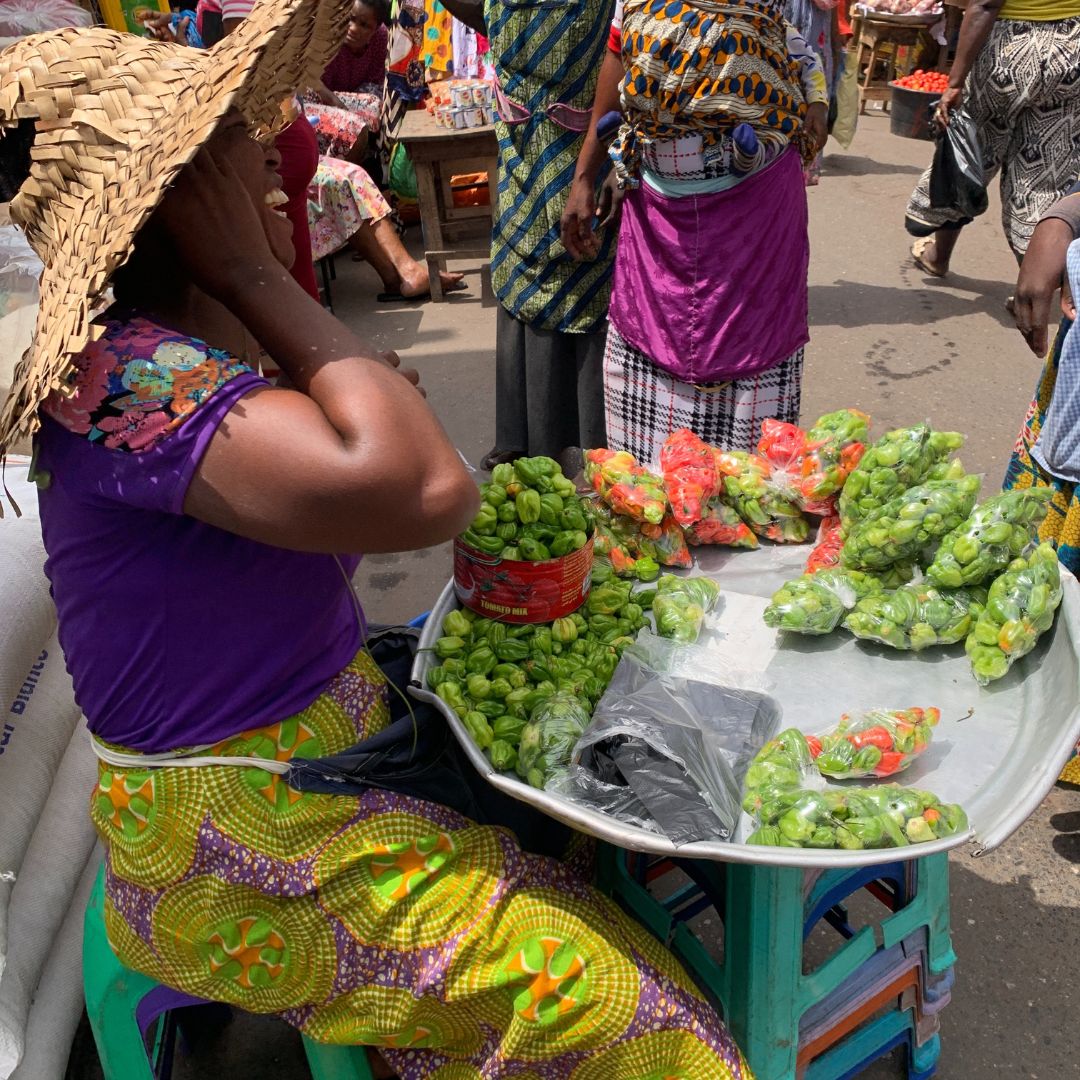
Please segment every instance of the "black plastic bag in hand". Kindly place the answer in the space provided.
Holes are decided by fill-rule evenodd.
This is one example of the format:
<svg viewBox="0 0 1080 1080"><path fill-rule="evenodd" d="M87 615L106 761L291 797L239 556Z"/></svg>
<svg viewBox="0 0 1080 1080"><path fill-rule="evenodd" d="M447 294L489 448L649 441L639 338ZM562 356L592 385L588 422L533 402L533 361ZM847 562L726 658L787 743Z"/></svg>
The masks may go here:
<svg viewBox="0 0 1080 1080"><path fill-rule="evenodd" d="M947 126L938 138L932 165L929 186L930 204L935 209L951 211L970 221L985 212L988 206L988 198L981 149L974 120L962 109L952 111Z"/></svg>

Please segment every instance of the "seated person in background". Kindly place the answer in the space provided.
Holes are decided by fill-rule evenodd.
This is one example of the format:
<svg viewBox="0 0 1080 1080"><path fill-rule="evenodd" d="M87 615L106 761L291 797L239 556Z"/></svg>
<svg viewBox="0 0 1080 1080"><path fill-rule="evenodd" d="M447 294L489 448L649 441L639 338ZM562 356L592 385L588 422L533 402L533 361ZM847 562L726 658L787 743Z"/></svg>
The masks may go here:
<svg viewBox="0 0 1080 1080"><path fill-rule="evenodd" d="M305 111L317 134L321 153L361 164L367 150L369 131L377 131L385 81L388 43L386 0L355 0L342 48L324 71L320 81L304 95Z"/></svg>

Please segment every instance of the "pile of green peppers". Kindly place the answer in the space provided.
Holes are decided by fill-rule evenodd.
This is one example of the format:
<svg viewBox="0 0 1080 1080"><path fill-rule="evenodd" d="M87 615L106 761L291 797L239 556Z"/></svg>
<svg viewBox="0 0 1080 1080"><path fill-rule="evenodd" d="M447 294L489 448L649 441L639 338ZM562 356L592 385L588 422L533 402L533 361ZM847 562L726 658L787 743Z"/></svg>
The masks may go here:
<svg viewBox="0 0 1080 1080"><path fill-rule="evenodd" d="M842 623L856 638L876 641L900 650L920 651L933 646L952 644L966 639L982 609L987 596L983 589L940 590L925 583L911 584L860 600Z"/></svg>
<svg viewBox="0 0 1080 1080"><path fill-rule="evenodd" d="M794 502L786 496L779 486L770 482L771 470L769 463L759 456L740 451L717 451L717 462L724 479L721 496L757 534L778 543L802 543L809 537L809 523Z"/></svg>
<svg viewBox="0 0 1080 1080"><path fill-rule="evenodd" d="M516 770L522 733L538 706L558 693L574 695L588 717L608 686L624 649L633 642L637 631L646 625L655 592L651 590L631 594L632 583L611 580L594 586L585 605L576 613L548 624L511 625L477 616L467 609L451 611L442 622L443 635L434 643L434 654L443 662L427 671L428 687L461 718L475 743L487 753L495 767L506 772Z"/></svg>
<svg viewBox="0 0 1080 1080"><path fill-rule="evenodd" d="M652 603L652 608L658 635L687 645L697 641L706 615L715 605L720 593L720 586L712 579L704 576L680 577L670 574L664 574L657 581L656 595Z"/></svg>
<svg viewBox="0 0 1080 1080"><path fill-rule="evenodd" d="M572 482L564 476L558 463L550 457L531 457L496 466L490 482L481 486L482 503L476 517L460 538L465 544L485 554L515 561L542 561L567 555L584 547L592 530L592 524Z"/></svg>
<svg viewBox="0 0 1080 1080"><path fill-rule="evenodd" d="M987 602L967 639L966 646L975 679L982 685L1003 677L1014 662L1034 649L1040 635L1050 628L1062 597L1060 567L1055 550L1050 544L1043 543L1026 558L1018 558L990 586Z"/></svg>
<svg viewBox="0 0 1080 1080"><path fill-rule="evenodd" d="M748 770L743 808L758 824L747 840L749 844L778 847L859 850L871 848L901 847L954 835L968 828L966 813L956 804L944 804L932 793L891 784L871 787L822 787L814 778L813 757L808 739L796 729L789 729L763 747Z"/></svg>
<svg viewBox="0 0 1080 1080"><path fill-rule="evenodd" d="M926 572L927 580L941 588L955 588L982 583L1005 568L1013 559L1021 555L1036 536L1054 493L1048 487L1009 490L980 503L963 523L945 536Z"/></svg>
<svg viewBox="0 0 1080 1080"><path fill-rule="evenodd" d="M888 432L865 452L858 464L847 478L840 496L839 505L840 515L847 530L909 488L927 479L933 468L962 446L964 439L959 433L934 431L925 423Z"/></svg>
<svg viewBox="0 0 1080 1080"><path fill-rule="evenodd" d="M785 584L773 596L763 615L765 623L772 628L808 635L825 635L835 630L845 615L860 599L881 592L882 587L877 578L859 571L830 569L804 575Z"/></svg>
<svg viewBox="0 0 1080 1080"><path fill-rule="evenodd" d="M974 508L980 484L978 476L966 476L958 481L932 481L913 487L866 516L850 528L841 552L841 565L872 571L884 569L894 564L918 558L931 544L962 524Z"/></svg>

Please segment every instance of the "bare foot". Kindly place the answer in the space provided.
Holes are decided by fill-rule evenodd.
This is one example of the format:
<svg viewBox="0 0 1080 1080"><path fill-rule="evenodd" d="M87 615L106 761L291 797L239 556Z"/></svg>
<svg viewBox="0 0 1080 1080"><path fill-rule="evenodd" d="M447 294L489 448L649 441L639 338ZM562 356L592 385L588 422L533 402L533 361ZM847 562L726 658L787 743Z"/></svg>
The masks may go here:
<svg viewBox="0 0 1080 1080"><path fill-rule="evenodd" d="M425 296L430 292L429 276L426 267L416 262L414 271L402 276L399 291L403 297L410 298ZM459 291L466 287L463 280L464 274L456 272L440 272L440 279L443 292Z"/></svg>

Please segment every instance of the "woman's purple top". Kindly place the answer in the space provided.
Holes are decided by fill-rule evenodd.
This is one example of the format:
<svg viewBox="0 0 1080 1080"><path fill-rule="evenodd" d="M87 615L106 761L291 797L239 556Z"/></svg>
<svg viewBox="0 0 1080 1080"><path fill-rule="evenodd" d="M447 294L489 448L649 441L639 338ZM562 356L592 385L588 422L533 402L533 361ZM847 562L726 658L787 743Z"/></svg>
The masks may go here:
<svg viewBox="0 0 1080 1080"><path fill-rule="evenodd" d="M383 84L385 78L388 47L388 32L386 26L380 24L368 43L361 52L356 53L346 46L342 47L324 71L322 81L327 88L334 92L358 92L364 87Z"/></svg>
<svg viewBox="0 0 1080 1080"><path fill-rule="evenodd" d="M207 744L287 717L308 706L358 651L364 633L350 586L334 557L279 549L233 535L183 514L184 495L207 447L224 417L246 393L267 383L249 367L226 352L127 313L121 321L106 320L104 336L78 357L74 396L53 395L46 401L37 442L41 518L49 578L59 617L59 635L78 701L92 732L110 742L147 752ZM359 559L342 557L343 572L351 577Z"/></svg>

